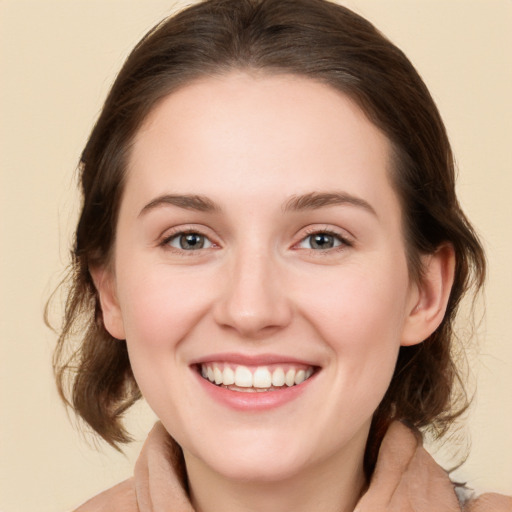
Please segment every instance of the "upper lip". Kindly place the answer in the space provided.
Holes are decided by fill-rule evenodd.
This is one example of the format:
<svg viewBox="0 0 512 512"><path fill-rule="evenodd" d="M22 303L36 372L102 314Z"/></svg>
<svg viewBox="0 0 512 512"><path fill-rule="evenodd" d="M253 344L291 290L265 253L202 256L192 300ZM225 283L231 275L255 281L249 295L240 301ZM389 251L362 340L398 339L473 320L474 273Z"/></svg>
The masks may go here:
<svg viewBox="0 0 512 512"><path fill-rule="evenodd" d="M214 353L195 359L190 362L190 365L204 364L218 362L224 362L238 365L253 366L262 366L274 364L293 364L309 366L319 366L314 362L290 356L277 354L253 354L227 353Z"/></svg>

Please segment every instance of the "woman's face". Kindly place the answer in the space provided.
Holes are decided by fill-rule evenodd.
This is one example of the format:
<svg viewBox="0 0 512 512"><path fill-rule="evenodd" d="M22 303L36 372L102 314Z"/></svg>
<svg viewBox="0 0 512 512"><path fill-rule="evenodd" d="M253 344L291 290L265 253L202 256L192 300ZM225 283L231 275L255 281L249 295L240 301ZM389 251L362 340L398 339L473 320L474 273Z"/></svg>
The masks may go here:
<svg viewBox="0 0 512 512"><path fill-rule="evenodd" d="M156 107L136 136L118 221L110 301L102 297L106 326L115 337L126 339L135 377L145 398L171 434L183 448L187 463L231 478L271 480L285 478L318 465L361 460L371 419L389 384L401 344L412 343L407 327L419 293L409 276L401 224L401 209L389 177L390 149L387 139L349 98L323 84L293 76L253 76L235 73L196 82L168 96Z"/></svg>

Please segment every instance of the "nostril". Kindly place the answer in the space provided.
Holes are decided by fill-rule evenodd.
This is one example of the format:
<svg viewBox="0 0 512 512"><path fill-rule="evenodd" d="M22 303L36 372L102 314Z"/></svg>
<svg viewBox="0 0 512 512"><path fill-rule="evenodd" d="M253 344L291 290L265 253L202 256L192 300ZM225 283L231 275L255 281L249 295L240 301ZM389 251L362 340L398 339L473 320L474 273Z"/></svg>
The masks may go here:
<svg viewBox="0 0 512 512"><path fill-rule="evenodd" d="M246 338L260 338L268 336L285 327L291 322L291 309L285 304L278 304L274 301L270 301L264 304L242 305L234 301L232 302L219 305L214 314L217 324L225 330L233 329Z"/></svg>

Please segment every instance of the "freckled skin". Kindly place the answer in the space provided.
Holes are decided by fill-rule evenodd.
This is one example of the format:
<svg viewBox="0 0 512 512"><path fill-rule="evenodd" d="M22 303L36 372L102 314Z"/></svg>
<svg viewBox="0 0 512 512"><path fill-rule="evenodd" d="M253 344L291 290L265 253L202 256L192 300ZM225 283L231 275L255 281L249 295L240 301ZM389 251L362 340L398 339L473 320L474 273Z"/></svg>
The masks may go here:
<svg viewBox="0 0 512 512"><path fill-rule="evenodd" d="M183 448L191 480L196 473L231 480L274 482L332 468L352 474L352 483L362 483L361 462L371 418L390 382L400 345L413 337L409 320L418 298L418 288L409 278L402 233L400 205L389 181L389 142L350 99L327 86L293 76L253 76L235 73L198 81L165 98L150 115L136 137L117 228L111 307L104 305L105 323L113 335L127 340L131 363L142 393L165 426ZM258 414L230 409L210 399L202 390L190 362L218 352L249 355L268 354L298 358L321 369L307 390L297 400ZM283 205L294 196L317 192L345 192L370 204L375 213L353 204L339 204L301 211L284 212ZM145 205L163 194L194 194L205 196L219 206L218 211L206 212L165 205L140 214ZM180 245L179 230L201 234L206 242L198 251ZM334 247L323 249L315 244L311 232L334 232Z"/></svg>

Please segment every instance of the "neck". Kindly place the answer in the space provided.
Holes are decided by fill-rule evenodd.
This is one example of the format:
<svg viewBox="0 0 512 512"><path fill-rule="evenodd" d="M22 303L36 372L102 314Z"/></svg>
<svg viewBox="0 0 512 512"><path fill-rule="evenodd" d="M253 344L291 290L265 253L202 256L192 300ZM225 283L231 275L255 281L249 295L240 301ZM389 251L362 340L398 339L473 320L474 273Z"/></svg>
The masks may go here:
<svg viewBox="0 0 512 512"><path fill-rule="evenodd" d="M366 487L366 481L362 464L364 449L364 445L362 450L351 450L343 456L337 455L313 465L294 475L277 481L242 481L223 477L189 454L185 455L191 500L197 512L259 512L263 510L270 512L303 512L320 509L324 512L353 512L357 502Z"/></svg>

